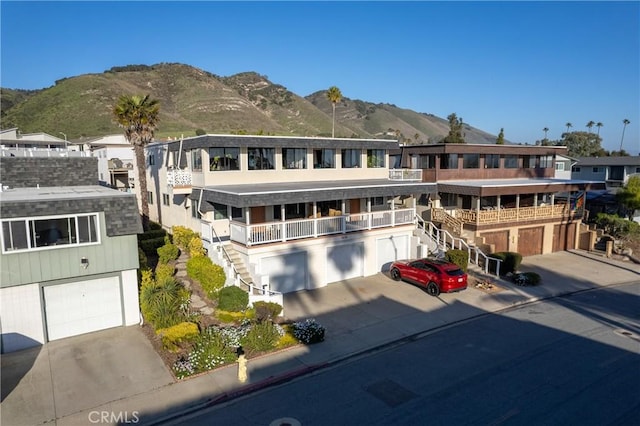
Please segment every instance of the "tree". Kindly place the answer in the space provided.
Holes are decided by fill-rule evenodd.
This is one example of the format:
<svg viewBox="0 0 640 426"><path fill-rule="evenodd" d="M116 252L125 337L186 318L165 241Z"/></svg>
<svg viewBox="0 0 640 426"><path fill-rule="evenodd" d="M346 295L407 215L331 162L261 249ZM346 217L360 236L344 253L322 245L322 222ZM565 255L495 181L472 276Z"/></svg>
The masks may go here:
<svg viewBox="0 0 640 426"><path fill-rule="evenodd" d="M624 138L625 130L627 125L630 124L630 120L626 119L623 119L623 128L621 140L620 147L620 151L622 151L623 142Z"/></svg>
<svg viewBox="0 0 640 426"><path fill-rule="evenodd" d="M497 138L496 143L497 144L503 145L504 143L504 129L502 128L501 127L500 132Z"/></svg>
<svg viewBox="0 0 640 426"><path fill-rule="evenodd" d="M145 158L144 147L153 140L154 132L157 128L159 117L159 104L158 100L150 99L149 95L144 96L132 95L122 95L113 109L113 114L118 125L124 129L124 135L128 142L133 146L137 169L140 201L143 224L146 228L149 218L149 211L146 174L146 162Z"/></svg>
<svg viewBox="0 0 640 426"><path fill-rule="evenodd" d="M339 88L335 86L333 86L328 89L327 94L328 99L332 103L333 111L332 134L332 138L336 137L335 136L335 113L336 105L342 98L342 94Z"/></svg>
<svg viewBox="0 0 640 426"><path fill-rule="evenodd" d="M547 140L547 134L549 130L549 128L547 127L545 127L542 129L544 133L544 140Z"/></svg>
<svg viewBox="0 0 640 426"><path fill-rule="evenodd" d="M569 156L576 157L606 156L606 151L602 149L600 144L601 140L598 136L591 133L580 131L562 134L564 139L553 145L562 145L567 146Z"/></svg>
<svg viewBox="0 0 640 426"><path fill-rule="evenodd" d="M589 130L589 133L591 133L592 128L595 124L595 122L593 121L589 121L586 125L586 126Z"/></svg>
<svg viewBox="0 0 640 426"><path fill-rule="evenodd" d="M458 118L456 114L452 112L447 118L449 122L450 128L449 134L443 139L443 143L465 143L464 137L462 133L462 127L463 125L462 118Z"/></svg>
<svg viewBox="0 0 640 426"><path fill-rule="evenodd" d="M596 125L597 129L597 134L599 138L599 136L600 128L603 127L603 123L602 122L598 122Z"/></svg>
<svg viewBox="0 0 640 426"><path fill-rule="evenodd" d="M629 220L632 220L633 216L635 210L640 210L640 176L634 175L629 178L627 184L622 187L616 194L616 200L627 209Z"/></svg>
<svg viewBox="0 0 640 426"><path fill-rule="evenodd" d="M572 123L568 122L564 125L567 127L567 133L569 133L569 129L572 127Z"/></svg>

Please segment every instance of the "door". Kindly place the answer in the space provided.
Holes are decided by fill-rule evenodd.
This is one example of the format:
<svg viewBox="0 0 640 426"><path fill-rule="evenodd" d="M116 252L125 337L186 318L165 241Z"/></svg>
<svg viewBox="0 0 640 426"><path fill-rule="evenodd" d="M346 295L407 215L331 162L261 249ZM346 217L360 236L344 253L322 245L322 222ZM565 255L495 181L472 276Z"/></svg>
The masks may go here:
<svg viewBox="0 0 640 426"><path fill-rule="evenodd" d="M122 301L119 278L115 277L105 278L73 283L43 287L45 310L46 327L49 341L119 326L123 325Z"/></svg>
<svg viewBox="0 0 640 426"><path fill-rule="evenodd" d="M508 231L499 231L497 232L491 232L480 234L484 239L485 244L490 244L494 245L494 252L503 252L508 251Z"/></svg>
<svg viewBox="0 0 640 426"><path fill-rule="evenodd" d="M365 275L363 269L364 263L363 254L364 256L364 243L354 243L335 246L327 248L326 254L327 264L327 283L330 283L357 277Z"/></svg>
<svg viewBox="0 0 640 426"><path fill-rule="evenodd" d="M542 227L536 227L534 228L529 228L519 229L518 234L518 252L523 256L528 256L542 254L542 248L544 228Z"/></svg>
<svg viewBox="0 0 640 426"><path fill-rule="evenodd" d="M361 204L360 199L350 199L349 204L350 208L349 212L352 214L360 213L361 208Z"/></svg>
<svg viewBox="0 0 640 426"><path fill-rule="evenodd" d="M307 252L296 252L292 253L267 257L261 259L261 274L268 277L269 286L271 290L283 293L287 293L305 289L308 280L307 261Z"/></svg>
<svg viewBox="0 0 640 426"><path fill-rule="evenodd" d="M575 236L576 226L575 222L570 224L559 224L554 226L553 239L553 252L569 250L575 248Z"/></svg>
<svg viewBox="0 0 640 426"><path fill-rule="evenodd" d="M265 207L263 206L258 206L256 207L251 207L250 210L250 220L251 224L259 223L263 223L266 222L266 218Z"/></svg>

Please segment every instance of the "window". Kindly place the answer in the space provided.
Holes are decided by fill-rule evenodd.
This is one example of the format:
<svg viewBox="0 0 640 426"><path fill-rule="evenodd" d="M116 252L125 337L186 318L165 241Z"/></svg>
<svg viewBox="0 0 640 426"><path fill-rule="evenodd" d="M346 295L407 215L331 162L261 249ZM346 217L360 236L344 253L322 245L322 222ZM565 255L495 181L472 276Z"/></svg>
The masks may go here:
<svg viewBox="0 0 640 426"><path fill-rule="evenodd" d="M381 168L385 167L385 151L381 149L371 149L367 151L367 167L372 168Z"/></svg>
<svg viewBox="0 0 640 426"><path fill-rule="evenodd" d="M441 205L447 207L453 207L457 206L458 197L457 194L449 193L440 193L439 195L441 199Z"/></svg>
<svg viewBox="0 0 640 426"><path fill-rule="evenodd" d="M576 172L577 173L581 172L581 168L577 166L575 166L572 168L572 172Z"/></svg>
<svg viewBox="0 0 640 426"><path fill-rule="evenodd" d="M148 165L151 166L155 165L155 158L154 154L149 154L148 159Z"/></svg>
<svg viewBox="0 0 640 426"><path fill-rule="evenodd" d="M383 206L384 204L384 197L380 196L381 197L371 197L371 206Z"/></svg>
<svg viewBox="0 0 640 426"><path fill-rule="evenodd" d="M479 158L480 158L479 154L463 154L463 168L469 169L472 168L479 168Z"/></svg>
<svg viewBox="0 0 640 426"><path fill-rule="evenodd" d="M202 171L202 153L200 149L195 149L191 151L191 167L192 171Z"/></svg>
<svg viewBox="0 0 640 426"><path fill-rule="evenodd" d="M314 169L329 168L335 168L335 151L332 149L316 149L313 151L314 159Z"/></svg>
<svg viewBox="0 0 640 426"><path fill-rule="evenodd" d="M485 168L499 168L500 166L500 156L497 154L488 154L486 155L485 156Z"/></svg>
<svg viewBox="0 0 640 426"><path fill-rule="evenodd" d="M555 165L555 170L558 171L565 171L565 164L562 162L557 162Z"/></svg>
<svg viewBox="0 0 640 426"><path fill-rule="evenodd" d="M598 167L593 167L592 170L593 173L598 173L600 172L600 168Z"/></svg>
<svg viewBox="0 0 640 426"><path fill-rule="evenodd" d="M209 171L220 171L239 170L239 148L209 148Z"/></svg>
<svg viewBox="0 0 640 426"><path fill-rule="evenodd" d="M535 168L536 166L536 156L523 156L523 168Z"/></svg>
<svg viewBox="0 0 640 426"><path fill-rule="evenodd" d="M435 168L435 155L431 154L432 155L426 154L421 154L417 155L411 155L411 168L418 169L431 169Z"/></svg>
<svg viewBox="0 0 640 426"><path fill-rule="evenodd" d="M390 167L394 169L398 169L401 168L402 155L398 154L393 154L395 155L390 155Z"/></svg>
<svg viewBox="0 0 640 426"><path fill-rule="evenodd" d="M517 168L519 167L518 163L518 157L514 155L506 155L504 159L504 167L507 168Z"/></svg>
<svg viewBox="0 0 640 426"><path fill-rule="evenodd" d="M306 203L296 203L292 204L285 204L285 219L298 219L306 217ZM281 205L273 205L273 212L274 220L282 220ZM318 206L319 213L321 210Z"/></svg>
<svg viewBox="0 0 640 426"><path fill-rule="evenodd" d="M191 214L193 218L200 219L203 217L199 211L199 209L198 200L192 200L191 205Z"/></svg>
<svg viewBox="0 0 640 426"><path fill-rule="evenodd" d="M216 203L211 203L213 207L213 212L214 220L228 219L228 213L227 206L222 204Z"/></svg>
<svg viewBox="0 0 640 426"><path fill-rule="evenodd" d="M304 148L282 148L282 165L283 169L306 169L306 162L307 150Z"/></svg>
<svg viewBox="0 0 640 426"><path fill-rule="evenodd" d="M355 149L342 149L342 168L357 168L361 167L361 150Z"/></svg>
<svg viewBox="0 0 640 426"><path fill-rule="evenodd" d="M275 162L274 161L274 148L248 148L248 170L273 170Z"/></svg>
<svg viewBox="0 0 640 426"><path fill-rule="evenodd" d="M553 156L541 156L539 157L540 163L539 167L542 168L551 168L553 165Z"/></svg>
<svg viewBox="0 0 640 426"><path fill-rule="evenodd" d="M153 204L153 193L150 191L148 191L147 194L148 200L148 204L151 205Z"/></svg>
<svg viewBox="0 0 640 426"><path fill-rule="evenodd" d="M640 167L636 167L635 169L635 173L640 173Z"/></svg>
<svg viewBox="0 0 640 426"><path fill-rule="evenodd" d="M164 193L162 194L163 200L163 205L168 206L170 205L170 199L169 194Z"/></svg>
<svg viewBox="0 0 640 426"><path fill-rule="evenodd" d="M457 169L458 167L458 154L442 154L440 157L440 168L443 169Z"/></svg>
<svg viewBox="0 0 640 426"><path fill-rule="evenodd" d="M2 246L3 252L23 251L45 247L74 245L99 243L98 220L98 214L86 214L82 215L41 217L43 218L27 218L6 220L2 222Z"/></svg>

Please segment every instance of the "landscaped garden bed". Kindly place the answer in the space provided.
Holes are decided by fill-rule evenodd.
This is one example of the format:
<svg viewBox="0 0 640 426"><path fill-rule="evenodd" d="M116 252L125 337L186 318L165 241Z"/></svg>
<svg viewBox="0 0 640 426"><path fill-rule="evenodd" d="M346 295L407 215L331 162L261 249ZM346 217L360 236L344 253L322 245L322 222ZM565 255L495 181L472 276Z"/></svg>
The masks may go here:
<svg viewBox="0 0 640 426"><path fill-rule="evenodd" d="M143 330L161 357L178 380L236 362L238 353L243 352L248 359L301 344L315 343L324 340L325 328L311 319L297 323L285 323L281 316L282 306L269 302L257 302L248 308L248 294L237 286L224 287L226 277L222 268L214 263L205 255L199 235L184 227L174 227L173 240L168 236L164 240L165 244L157 249L158 263L154 271L141 265L140 284L140 303L144 321Z"/></svg>

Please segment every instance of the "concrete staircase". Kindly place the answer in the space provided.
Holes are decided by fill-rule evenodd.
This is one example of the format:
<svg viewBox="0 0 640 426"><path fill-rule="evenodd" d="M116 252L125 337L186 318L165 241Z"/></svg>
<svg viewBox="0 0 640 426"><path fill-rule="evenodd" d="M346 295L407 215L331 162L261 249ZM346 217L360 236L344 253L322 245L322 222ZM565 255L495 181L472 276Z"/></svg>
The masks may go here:
<svg viewBox="0 0 640 426"><path fill-rule="evenodd" d="M231 243L225 243L223 247L228 256L228 260L232 263L235 270L238 274L241 280L245 283L251 286L255 286L253 279L240 254L236 251Z"/></svg>

